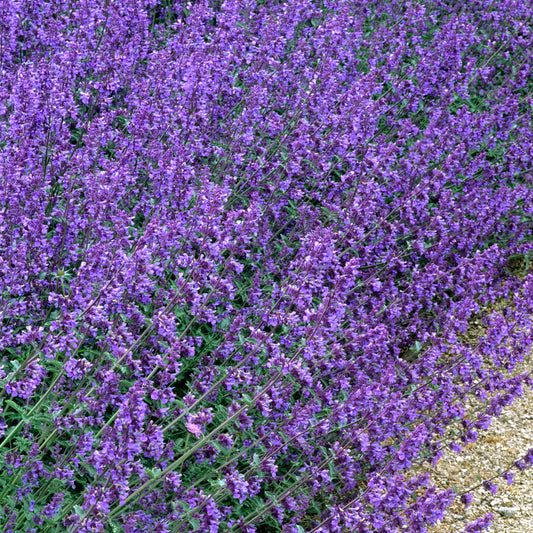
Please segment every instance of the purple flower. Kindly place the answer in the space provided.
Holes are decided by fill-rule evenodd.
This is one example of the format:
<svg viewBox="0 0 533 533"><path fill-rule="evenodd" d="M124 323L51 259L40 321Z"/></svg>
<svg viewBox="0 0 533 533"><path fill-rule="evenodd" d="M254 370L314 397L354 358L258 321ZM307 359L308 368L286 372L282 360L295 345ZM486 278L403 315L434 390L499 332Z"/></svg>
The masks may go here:
<svg viewBox="0 0 533 533"><path fill-rule="evenodd" d="M478 533L484 530L488 529L492 522L493 515L489 513L486 515L478 519L474 522L466 526L463 533Z"/></svg>
<svg viewBox="0 0 533 533"><path fill-rule="evenodd" d="M370 2L295 0L277 1L169 2L126 0L115 9L108 0L6 3L0 14L2 45L0 84L0 383L5 395L0 413L0 436L6 477L0 484L11 507L0 512L0 531L60 526L75 531L106 531L118 522L127 532L257 530L276 522L284 532L307 526L311 508L315 531L421 530L443 517L454 496L406 473L414 460L435 464L444 452L444 437L462 420L462 443L472 442L531 383L531 376L512 375L533 345L532 218L530 79L532 36L526 23L533 15L531 2L499 2L495 10L476 0L451 10L448 2ZM473 419L466 411L471 394L487 404ZM515 465L522 469L533 464L532 450ZM80 499L80 506L67 511L62 502ZM513 298L513 305L500 309L492 304ZM472 532L486 527L486 519L468 527Z"/></svg>
<svg viewBox="0 0 533 533"><path fill-rule="evenodd" d="M514 474L511 472L507 472L503 474L502 473L501 477L506 480L509 485L513 483L514 481Z"/></svg>
<svg viewBox="0 0 533 533"><path fill-rule="evenodd" d="M498 491L498 486L493 483L489 481L484 481L483 483L483 487L487 490L491 492L492 494L496 494Z"/></svg>
<svg viewBox="0 0 533 533"><path fill-rule="evenodd" d="M202 430L201 426L198 425L187 421L186 426L187 430L198 438L202 435Z"/></svg>
<svg viewBox="0 0 533 533"><path fill-rule="evenodd" d="M461 501L465 507L469 507L473 499L473 495L470 493L466 493L462 495L461 496Z"/></svg>

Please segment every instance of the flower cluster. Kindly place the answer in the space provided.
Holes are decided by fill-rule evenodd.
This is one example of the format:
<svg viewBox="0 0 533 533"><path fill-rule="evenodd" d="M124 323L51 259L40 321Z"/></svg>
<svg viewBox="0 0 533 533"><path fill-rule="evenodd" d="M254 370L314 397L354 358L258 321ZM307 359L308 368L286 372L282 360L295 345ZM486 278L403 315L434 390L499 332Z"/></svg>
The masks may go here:
<svg viewBox="0 0 533 533"><path fill-rule="evenodd" d="M532 347L533 274L528 268L533 247L532 4L520 0L422 1L330 0L53 0L7 0L0 9L0 525L5 532L302 532L420 532L442 517L454 496L408 474L413 465L438 459L445 446L471 441L533 381L531 374L509 375ZM513 305L483 313L484 335L474 343L466 341L470 321L496 302L511 298ZM465 399L473 393L486 402L475 419L466 411ZM449 444L446 430L452 423L461 428ZM478 532L490 522L486 518L466 528ZM532 466L531 452L515 468ZM515 272L517 258L526 266Z"/></svg>

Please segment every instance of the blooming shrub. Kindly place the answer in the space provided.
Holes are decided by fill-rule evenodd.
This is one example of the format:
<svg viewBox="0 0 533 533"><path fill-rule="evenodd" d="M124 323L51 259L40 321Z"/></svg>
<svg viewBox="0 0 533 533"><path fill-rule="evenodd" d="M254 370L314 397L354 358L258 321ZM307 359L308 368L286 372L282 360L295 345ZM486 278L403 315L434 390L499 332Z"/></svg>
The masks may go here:
<svg viewBox="0 0 533 533"><path fill-rule="evenodd" d="M509 375L532 345L533 274L510 275L509 263L518 257L529 264L532 246L532 3L516 0L494 1L254 0L202 1L110 0L9 1L0 8L0 283L1 289L0 524L5 532L342 532L420 532L443 516L455 494L437 492L425 476L408 476L412 465L436 460L447 445L459 451L532 381L530 374ZM476 347L463 341L470 319L495 300L514 297L514 305L485 316L486 333ZM474 392L486 407L474 417L465 410L465 398ZM463 430L451 437L447 427L459 421ZM531 452L513 467L531 467ZM490 522L485 517L467 530L481 530Z"/></svg>

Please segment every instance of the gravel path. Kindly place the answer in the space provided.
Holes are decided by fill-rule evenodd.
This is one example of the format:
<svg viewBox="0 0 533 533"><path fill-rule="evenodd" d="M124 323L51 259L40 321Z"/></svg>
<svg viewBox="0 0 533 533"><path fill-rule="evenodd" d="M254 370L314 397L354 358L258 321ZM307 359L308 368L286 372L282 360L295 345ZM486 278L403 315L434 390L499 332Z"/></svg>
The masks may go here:
<svg viewBox="0 0 533 533"><path fill-rule="evenodd" d="M533 445L533 389L527 387L522 396L504 409L499 417L493 420L489 428L479 432L478 440L464 447L461 454L448 450L434 468L425 466L437 488L443 490L454 488L460 493L505 470L518 459L522 458ZM461 533L466 525L490 513L494 516L492 524L486 531L490 533L533 533L533 467L522 471L513 468L514 482L510 485L500 477L493 481L499 486L498 492L494 495L482 487L472 490L473 500L470 506L466 508L457 500L448 510L446 517L440 522L428 529L428 533ZM533 369L533 353L530 353L523 363L516 368L513 375Z"/></svg>
<svg viewBox="0 0 533 533"><path fill-rule="evenodd" d="M443 490L455 487L460 492L464 491L480 482L479 477L486 479L507 468L509 464L525 455L528 449L533 447L533 390L528 389L523 396L504 409L502 415L493 421L490 427L482 433L476 442L466 446L460 455L450 451L440 460L435 468L429 468L430 475L438 488ZM495 495L480 487L473 492L474 498L470 507L466 508L459 502L453 504L443 520L428 530L428 533L458 533L464 530L465 524L470 523L488 513L493 513L493 524L487 531L491 533L533 533L533 467L523 471L512 470L515 475L515 481L510 485L500 478L496 481L500 488Z"/></svg>

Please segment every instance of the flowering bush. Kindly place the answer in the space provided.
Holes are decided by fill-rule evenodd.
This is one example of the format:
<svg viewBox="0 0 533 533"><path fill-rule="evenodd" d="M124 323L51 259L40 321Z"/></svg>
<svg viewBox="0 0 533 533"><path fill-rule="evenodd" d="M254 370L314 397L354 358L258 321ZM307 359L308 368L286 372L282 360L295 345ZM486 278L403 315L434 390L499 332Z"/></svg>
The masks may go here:
<svg viewBox="0 0 533 533"><path fill-rule="evenodd" d="M518 258L529 264L532 247L532 3L517 0L450 2L443 0L408 2L361 0L194 0L7 1L0 8L0 284L1 288L0 523L4 532L342 532L420 532L442 516L455 495L437 492L425 476L409 476L412 465L436 460L447 445L459 451L532 381L530 374L509 375L532 345L533 274L509 275L509 263ZM515 305L486 315L486 332L476 347L463 341L470 319L495 300L512 297ZM486 402L474 418L465 410L465 398L473 393ZM451 438L447 428L460 421L463 429ZM485 518L467 527L476 532L489 524ZM532 453L517 462L516 468L531 466Z"/></svg>

